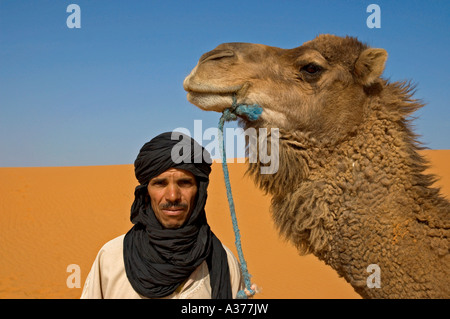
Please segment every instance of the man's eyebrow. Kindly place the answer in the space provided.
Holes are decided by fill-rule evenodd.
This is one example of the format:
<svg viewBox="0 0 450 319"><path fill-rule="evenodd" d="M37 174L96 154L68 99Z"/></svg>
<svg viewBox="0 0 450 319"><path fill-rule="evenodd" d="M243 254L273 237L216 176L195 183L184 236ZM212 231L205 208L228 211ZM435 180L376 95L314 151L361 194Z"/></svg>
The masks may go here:
<svg viewBox="0 0 450 319"><path fill-rule="evenodd" d="M181 177L177 180L180 181L190 181L195 182L195 178L191 177Z"/></svg>
<svg viewBox="0 0 450 319"><path fill-rule="evenodd" d="M163 177L159 178L155 177L157 178L152 178L154 179L150 180L150 183L154 183L166 181L166 178Z"/></svg>

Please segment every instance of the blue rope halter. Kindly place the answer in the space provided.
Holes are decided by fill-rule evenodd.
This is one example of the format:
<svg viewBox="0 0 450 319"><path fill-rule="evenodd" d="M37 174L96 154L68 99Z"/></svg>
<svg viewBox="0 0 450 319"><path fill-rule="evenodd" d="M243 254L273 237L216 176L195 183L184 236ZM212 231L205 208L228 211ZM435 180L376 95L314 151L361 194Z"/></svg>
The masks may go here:
<svg viewBox="0 0 450 319"><path fill-rule="evenodd" d="M222 165L225 181L227 196L232 220L233 228L235 235L235 243L237 250L241 268L244 278L246 288L252 296L256 293L251 287L250 275L248 271L246 262L243 254L240 237L240 233L237 221L232 194L226 158L226 154L223 136L224 123L227 121L233 121L237 119L237 116L245 116L248 120L253 121L257 120L262 113L262 108L258 105L246 105L242 104L238 105L235 97L233 95L233 102L231 107L224 110L219 122L218 128L219 130L219 141L222 158ZM240 290L237 295L237 298L242 299L247 299L247 296L244 290Z"/></svg>

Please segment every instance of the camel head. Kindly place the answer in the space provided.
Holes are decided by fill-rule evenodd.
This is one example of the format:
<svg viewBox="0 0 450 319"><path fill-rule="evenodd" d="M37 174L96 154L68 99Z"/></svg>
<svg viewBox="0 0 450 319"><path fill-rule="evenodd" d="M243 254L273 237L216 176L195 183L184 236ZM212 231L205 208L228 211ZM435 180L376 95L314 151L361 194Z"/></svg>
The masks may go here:
<svg viewBox="0 0 450 319"><path fill-rule="evenodd" d="M256 123L244 123L248 126L276 127L281 130L302 132L310 134L317 140L327 142L339 140L356 128L363 118L365 101L368 95L374 94L382 88L380 77L384 69L387 54L385 50L370 48L352 37L343 38L331 35L321 35L297 48L285 49L258 44L244 43L223 43L213 50L202 55L198 63L184 81L184 86L189 101L203 110L220 112L231 106L234 95L239 104L259 104L263 109L261 120Z"/></svg>

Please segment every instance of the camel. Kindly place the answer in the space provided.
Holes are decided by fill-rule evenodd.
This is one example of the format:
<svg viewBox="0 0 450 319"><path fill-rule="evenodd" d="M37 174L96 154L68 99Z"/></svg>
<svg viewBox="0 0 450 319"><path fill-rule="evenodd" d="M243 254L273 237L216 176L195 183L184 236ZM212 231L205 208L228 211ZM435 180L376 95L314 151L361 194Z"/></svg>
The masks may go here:
<svg viewBox="0 0 450 319"><path fill-rule="evenodd" d="M341 37L333 35L320 35L296 48L288 49L248 43L225 43L202 55L198 63L183 83L189 101L203 110L220 112L231 106L234 97L240 104L257 104L264 110L257 121L250 121L243 116L238 120L242 128L279 128L279 170L273 174L260 174L262 162L249 163L248 172L257 185L272 196L270 211L280 235L295 245L301 255L312 253L334 269L364 298L450 298L450 292L450 203L433 184L437 177L423 173L429 164L417 151L423 148L412 130L409 115L424 105L414 97L412 82L390 82L382 77L388 53L383 49L372 48L353 37ZM379 269L379 285L371 284L372 269Z"/></svg>

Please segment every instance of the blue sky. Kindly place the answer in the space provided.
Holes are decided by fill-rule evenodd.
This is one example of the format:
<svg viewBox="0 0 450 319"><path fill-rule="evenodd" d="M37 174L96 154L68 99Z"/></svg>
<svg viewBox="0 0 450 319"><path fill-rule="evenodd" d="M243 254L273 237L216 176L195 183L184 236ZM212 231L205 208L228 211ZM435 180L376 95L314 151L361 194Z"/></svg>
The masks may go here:
<svg viewBox="0 0 450 319"><path fill-rule="evenodd" d="M415 127L425 145L433 149L450 149L449 61L450 43L450 2L442 0L428 1L266 1L185 1L121 0L0 0L0 167L106 165L132 163L142 145L159 133L182 127L194 132L194 120L202 119L203 129L217 126L220 114L201 111L187 101L182 82L202 54L225 42L252 42L287 48L296 47L322 33L355 36L372 46L386 49L389 55L384 76L392 81L411 79L417 86L416 96L428 104L416 113ZM71 29L66 26L67 6L73 2L81 7L81 29ZM366 26L367 6L373 2L381 7L381 29L371 29Z"/></svg>

